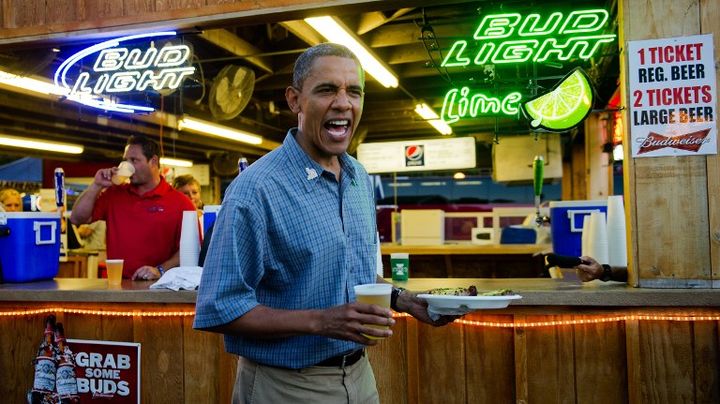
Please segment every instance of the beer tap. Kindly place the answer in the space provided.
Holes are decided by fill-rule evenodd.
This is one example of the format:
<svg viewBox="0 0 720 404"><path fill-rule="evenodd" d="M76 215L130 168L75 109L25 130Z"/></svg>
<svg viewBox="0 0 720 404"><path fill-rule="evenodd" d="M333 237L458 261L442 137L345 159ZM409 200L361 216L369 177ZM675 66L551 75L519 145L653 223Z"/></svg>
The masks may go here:
<svg viewBox="0 0 720 404"><path fill-rule="evenodd" d="M549 220L546 216L542 216L540 212L540 206L544 173L544 159L542 155L535 155L532 166L533 168L534 203L536 214L535 222L537 227L540 227Z"/></svg>

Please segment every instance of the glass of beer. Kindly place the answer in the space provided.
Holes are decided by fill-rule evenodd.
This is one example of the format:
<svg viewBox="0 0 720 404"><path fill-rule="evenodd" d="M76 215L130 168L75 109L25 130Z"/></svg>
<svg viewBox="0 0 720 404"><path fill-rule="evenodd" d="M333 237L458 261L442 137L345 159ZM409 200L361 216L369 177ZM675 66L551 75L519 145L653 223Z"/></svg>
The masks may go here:
<svg viewBox="0 0 720 404"><path fill-rule="evenodd" d="M392 286L393 285L385 283L376 283L374 284L366 284L354 286L354 289L357 301L362 303L373 304L390 309ZM389 328L388 326L374 325L368 325L369 327L381 329L385 329ZM383 337L378 337L362 334L366 337L372 339L380 339Z"/></svg>
<svg viewBox="0 0 720 404"><path fill-rule="evenodd" d="M122 259L107 259L106 262L108 282L109 285L121 285L122 281L122 277L124 260Z"/></svg>

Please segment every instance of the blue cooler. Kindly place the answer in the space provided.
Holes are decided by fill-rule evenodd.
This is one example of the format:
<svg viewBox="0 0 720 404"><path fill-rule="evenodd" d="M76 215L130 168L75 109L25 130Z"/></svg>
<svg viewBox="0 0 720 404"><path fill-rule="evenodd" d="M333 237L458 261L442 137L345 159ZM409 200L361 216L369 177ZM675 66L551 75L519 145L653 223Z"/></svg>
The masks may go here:
<svg viewBox="0 0 720 404"><path fill-rule="evenodd" d="M593 212L603 212L607 213L607 200L580 200L578 201L552 201L549 203L550 211L551 229L553 250L555 254L579 257L582 253L582 233L584 217Z"/></svg>
<svg viewBox="0 0 720 404"><path fill-rule="evenodd" d="M0 237L0 259L3 281L14 283L27 282L54 278L57 274L59 269L60 241L60 217L58 213L31 212L0 212L0 224L5 230Z"/></svg>
<svg viewBox="0 0 720 404"><path fill-rule="evenodd" d="M209 229L214 223L217 217L217 215L222 205L205 205L203 208L203 215L202 219L203 229L203 236Z"/></svg>

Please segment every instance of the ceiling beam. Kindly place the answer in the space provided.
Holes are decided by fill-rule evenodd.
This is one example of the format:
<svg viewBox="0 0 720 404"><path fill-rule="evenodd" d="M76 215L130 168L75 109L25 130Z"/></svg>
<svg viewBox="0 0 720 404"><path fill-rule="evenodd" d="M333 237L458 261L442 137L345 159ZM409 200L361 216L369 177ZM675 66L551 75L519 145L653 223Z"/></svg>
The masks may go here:
<svg viewBox="0 0 720 404"><path fill-rule="evenodd" d="M429 60L428 54L422 43L416 43L405 45L401 45L394 47L390 54L386 57L386 62L391 65L394 65L407 63L422 62Z"/></svg>
<svg viewBox="0 0 720 404"><path fill-rule="evenodd" d="M422 42L421 35L421 28L413 23L403 23L383 26L378 28L371 33L367 41L368 45L374 48L381 47L395 46ZM467 22L459 22L455 24L438 24L432 27L436 39L441 46L449 48L454 41L462 39L471 40L476 26L475 24Z"/></svg>
<svg viewBox="0 0 720 404"><path fill-rule="evenodd" d="M293 20L289 21L281 22L280 25L286 28L290 32L296 36L309 45L313 46L318 44L324 42L324 38L308 24L302 20Z"/></svg>
<svg viewBox="0 0 720 404"><path fill-rule="evenodd" d="M403 8L395 11L389 16L382 12L378 11L363 13L360 17L357 27L357 34L362 35L391 21L412 11L415 8Z"/></svg>
<svg viewBox="0 0 720 404"><path fill-rule="evenodd" d="M262 54L263 51L231 32L225 29L212 29L205 30L198 35L200 37L213 44L237 56L245 58L248 62L269 73L273 73L273 69L268 59L264 57L256 56L251 56Z"/></svg>

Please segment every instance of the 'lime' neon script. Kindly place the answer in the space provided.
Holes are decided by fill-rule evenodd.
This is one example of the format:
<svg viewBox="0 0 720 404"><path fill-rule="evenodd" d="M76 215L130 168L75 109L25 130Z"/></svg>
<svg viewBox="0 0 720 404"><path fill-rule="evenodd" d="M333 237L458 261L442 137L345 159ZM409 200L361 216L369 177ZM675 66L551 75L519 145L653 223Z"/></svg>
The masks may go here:
<svg viewBox="0 0 720 404"><path fill-rule="evenodd" d="M152 107L119 103L108 97L135 92L139 93L151 89L156 91L177 89L186 78L194 74L196 68L192 66L192 52L190 47L184 44L165 43L162 47L156 48L154 43L146 41L167 37L174 37L176 32L169 31L135 35L109 40L77 52L64 61L55 73L54 79L55 85L69 91L69 99L97 108L118 112L147 112L154 111Z"/></svg>
<svg viewBox="0 0 720 404"><path fill-rule="evenodd" d="M614 42L616 34L603 34L609 15L605 9L573 10L566 15L561 12L554 12L547 16L535 13L524 16L518 13L508 13L487 15L483 18L473 36L477 46L471 46L472 50L468 49L468 40L459 40L454 43L442 63L443 67L474 65L520 63L528 61L541 62L551 59L563 61L575 58L586 60L595 54L603 43Z"/></svg>
<svg viewBox="0 0 720 404"><path fill-rule="evenodd" d="M448 124L456 122L462 118L471 117L476 117L480 114L492 114L496 115L500 114L511 115L517 114L519 110L519 104L522 97L519 92L514 92L510 93L501 99L496 97L489 97L481 93L470 94L470 87L463 87L460 89L452 89L446 93L443 104L441 114L441 119Z"/></svg>

